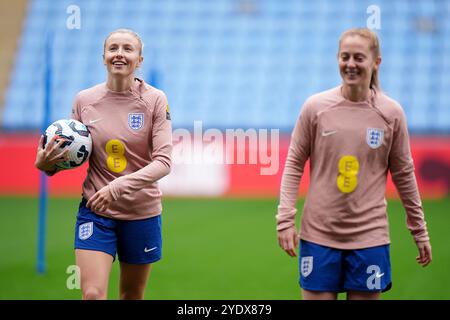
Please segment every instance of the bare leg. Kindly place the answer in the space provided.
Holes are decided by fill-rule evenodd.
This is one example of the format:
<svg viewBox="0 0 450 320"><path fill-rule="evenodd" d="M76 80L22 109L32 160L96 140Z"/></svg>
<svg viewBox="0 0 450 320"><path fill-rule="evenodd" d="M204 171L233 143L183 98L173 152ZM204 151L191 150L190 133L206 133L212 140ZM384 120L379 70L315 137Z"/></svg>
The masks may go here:
<svg viewBox="0 0 450 320"><path fill-rule="evenodd" d="M379 292L369 292L353 291L349 291L347 294L347 300L379 300L381 295L381 293Z"/></svg>
<svg viewBox="0 0 450 320"><path fill-rule="evenodd" d="M142 300L144 296L144 292L146 287L151 268L151 264L131 264L120 262L120 300Z"/></svg>
<svg viewBox="0 0 450 320"><path fill-rule="evenodd" d="M80 269L81 287L83 300L103 300L107 299L108 282L113 260L112 256L106 253L99 251L76 249L75 252L77 265Z"/></svg>
<svg viewBox="0 0 450 320"><path fill-rule="evenodd" d="M302 292L303 300L336 300L337 298L337 293L335 292L329 292L313 291L302 289Z"/></svg>

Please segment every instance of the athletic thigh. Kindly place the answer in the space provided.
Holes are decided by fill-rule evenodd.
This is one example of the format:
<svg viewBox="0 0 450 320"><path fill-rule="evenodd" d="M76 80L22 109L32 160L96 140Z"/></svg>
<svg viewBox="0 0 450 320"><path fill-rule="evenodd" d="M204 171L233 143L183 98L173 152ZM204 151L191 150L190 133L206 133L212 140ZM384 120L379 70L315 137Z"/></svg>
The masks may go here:
<svg viewBox="0 0 450 320"><path fill-rule="evenodd" d="M302 290L302 296L303 300L336 300L337 298L338 293L336 292L313 291L303 289Z"/></svg>
<svg viewBox="0 0 450 320"><path fill-rule="evenodd" d="M80 269L80 279L83 299L106 299L109 276L112 264L115 258L117 248L116 222L112 219L107 218L96 214L86 207L86 201L84 198L80 204L76 222L74 247L75 247L76 264Z"/></svg>
<svg viewBox="0 0 450 320"><path fill-rule="evenodd" d="M109 277L113 261L113 257L109 254L99 251L75 249L76 263L80 270L80 280L81 288L84 297L87 291L93 290L102 298L106 298Z"/></svg>
<svg viewBox="0 0 450 320"><path fill-rule="evenodd" d="M129 264L124 262L120 262L120 291L121 299L142 299L144 294L151 268L151 264Z"/></svg>

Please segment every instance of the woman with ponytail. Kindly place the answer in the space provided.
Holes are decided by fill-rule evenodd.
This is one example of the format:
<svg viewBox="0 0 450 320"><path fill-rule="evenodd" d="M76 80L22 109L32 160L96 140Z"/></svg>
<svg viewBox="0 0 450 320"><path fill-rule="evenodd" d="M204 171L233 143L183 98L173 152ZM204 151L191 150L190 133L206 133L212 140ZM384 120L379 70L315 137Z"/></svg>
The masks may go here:
<svg viewBox="0 0 450 320"><path fill-rule="evenodd" d="M419 254L415 260L424 267L432 261L430 242L414 171L405 116L400 104L383 93L380 89L378 74L381 61L380 45L376 34L368 29L349 29L342 34L337 55L342 84L334 88L314 95L307 99L303 106L292 135L285 167L282 178L277 218L278 239L280 247L293 257L298 256L296 251L299 244L299 259L300 283L303 299L336 299L339 292L347 292L347 299L380 299L380 293L389 290L392 285L389 246L390 242L385 195L387 176L390 171L407 215L406 223L417 246ZM298 187L308 158L310 162L310 184L302 215L299 234L295 226Z"/></svg>

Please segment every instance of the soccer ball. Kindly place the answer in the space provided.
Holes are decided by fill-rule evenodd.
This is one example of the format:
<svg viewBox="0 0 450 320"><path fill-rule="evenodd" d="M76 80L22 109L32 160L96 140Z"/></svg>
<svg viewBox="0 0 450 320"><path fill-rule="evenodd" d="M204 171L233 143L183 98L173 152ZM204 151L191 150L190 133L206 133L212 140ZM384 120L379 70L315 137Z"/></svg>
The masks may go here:
<svg viewBox="0 0 450 320"><path fill-rule="evenodd" d="M46 148L47 145L55 135L59 137L55 140L55 144L59 142L62 138L64 141L61 146L61 151L65 149L69 149L68 156L68 160L55 165L62 170L71 169L79 166L88 160L92 150L92 141L91 136L86 126L82 123L76 120L71 119L69 120L64 119L53 122L46 130L44 136L44 144Z"/></svg>

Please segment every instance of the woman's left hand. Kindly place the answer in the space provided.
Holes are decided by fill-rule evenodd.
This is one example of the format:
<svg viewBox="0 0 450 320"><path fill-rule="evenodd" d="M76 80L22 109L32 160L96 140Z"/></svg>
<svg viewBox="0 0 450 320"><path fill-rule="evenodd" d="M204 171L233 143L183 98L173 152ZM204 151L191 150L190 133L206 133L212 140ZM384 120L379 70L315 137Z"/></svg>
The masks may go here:
<svg viewBox="0 0 450 320"><path fill-rule="evenodd" d="M422 241L416 243L419 252L419 256L416 257L416 261L424 267L428 265L432 260L432 253L431 246L429 241Z"/></svg>
<svg viewBox="0 0 450 320"><path fill-rule="evenodd" d="M86 207L93 211L97 213L99 212L103 212L107 210L113 200L112 194L111 194L109 185L106 185L106 186L102 188L93 195L88 201L86 205Z"/></svg>

